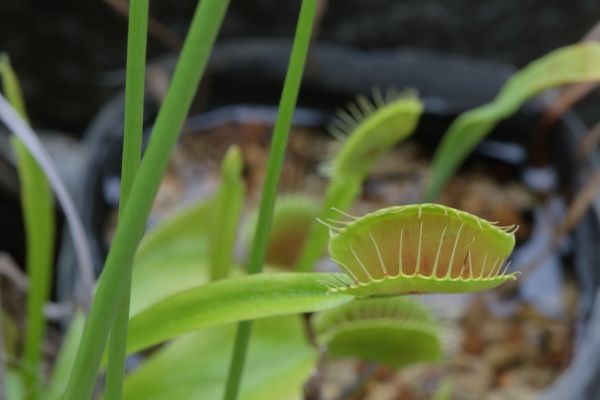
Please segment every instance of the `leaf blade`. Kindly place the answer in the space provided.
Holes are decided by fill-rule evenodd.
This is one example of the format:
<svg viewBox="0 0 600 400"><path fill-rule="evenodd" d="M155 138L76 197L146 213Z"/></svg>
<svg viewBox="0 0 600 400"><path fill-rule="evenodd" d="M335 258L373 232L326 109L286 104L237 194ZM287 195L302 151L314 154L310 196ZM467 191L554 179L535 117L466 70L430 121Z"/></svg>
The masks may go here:
<svg viewBox="0 0 600 400"><path fill-rule="evenodd" d="M330 274L312 273L282 273L257 275L214 282L170 297L135 316L130 321L130 328L128 344L128 352L135 352L182 334L217 325L272 316L316 311L331 308L345 303L355 298L349 295L329 293L328 287L322 282L332 278Z"/></svg>
<svg viewBox="0 0 600 400"><path fill-rule="evenodd" d="M558 49L531 63L508 80L498 95L492 102L471 110L459 116L447 130L434 156L431 175L431 180L425 196L425 201L431 201L438 197L443 186L458 168L460 164L483 138L489 134L498 122L506 118L518 110L525 101L547 89L571 83L594 81L600 81L600 68L596 68L600 63L600 43L588 42L565 47Z"/></svg>

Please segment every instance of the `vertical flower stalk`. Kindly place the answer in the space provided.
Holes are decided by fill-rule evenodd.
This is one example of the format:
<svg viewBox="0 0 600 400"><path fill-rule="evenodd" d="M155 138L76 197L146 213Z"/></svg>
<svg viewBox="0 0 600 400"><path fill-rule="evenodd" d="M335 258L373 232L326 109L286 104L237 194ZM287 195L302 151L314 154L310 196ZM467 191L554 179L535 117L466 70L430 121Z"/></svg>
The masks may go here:
<svg viewBox="0 0 600 400"><path fill-rule="evenodd" d="M124 126L119 214L122 214L136 173L141 159L142 145L144 98L144 86L149 0L131 0L129 6L129 19L126 72ZM118 400L122 398L122 386L126 353L126 345L130 303L131 287L131 267L126 275L123 297L119 305L113 326L111 330L108 351L108 359L106 379L105 398L109 400Z"/></svg>
<svg viewBox="0 0 600 400"><path fill-rule="evenodd" d="M274 130L269 156L256 229L248 269L248 274L255 274L261 272L266 254L277 190L283 164L286 146L293 115L296 104L310 42L313 24L318 2L317 0L304 0L302 3L290 59L279 105L278 114ZM252 321L243 321L238 326L234 347L224 398L228 400L233 400L237 398L251 331Z"/></svg>
<svg viewBox="0 0 600 400"><path fill-rule="evenodd" d="M143 235L146 222L168 164L168 160L178 138L207 63L223 19L229 4L228 0L202 0L196 10L169 88L156 120L149 142L128 194L103 271L98 284L66 391L64 400L78 400L91 398L111 327L115 318L116 312L125 292L135 253Z"/></svg>

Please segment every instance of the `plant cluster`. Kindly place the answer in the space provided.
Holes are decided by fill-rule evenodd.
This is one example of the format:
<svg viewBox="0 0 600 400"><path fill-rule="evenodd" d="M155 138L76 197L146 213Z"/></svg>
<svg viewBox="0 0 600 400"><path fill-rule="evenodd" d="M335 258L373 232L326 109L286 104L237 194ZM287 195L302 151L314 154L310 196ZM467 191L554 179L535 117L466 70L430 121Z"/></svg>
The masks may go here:
<svg viewBox="0 0 600 400"><path fill-rule="evenodd" d="M16 362L6 365L5 398L88 400L100 392L105 399L157 399L214 398L273 399L300 398L302 386L321 357L357 357L396 367L439 360L443 354L437 319L412 293L454 293L485 290L517 277L508 270L508 259L515 244L514 227L500 227L468 213L433 203L388 207L357 218L348 213L373 165L382 155L414 132L424 109L415 93L374 92L371 100L361 96L335 117L330 132L342 141L323 170L330 180L322 201L290 195L277 197L278 183L309 44L318 0L303 1L274 131L260 206L243 231L250 256L241 269L233 257L244 201L243 161L239 149L233 146L223 160L220 186L213 199L190 206L145 233L145 226L151 207L206 65L229 1L203 0L197 8L171 82L143 156L141 144L148 0L131 0L130 6L121 205L116 233L89 309L81 308L75 312L48 381L43 376L41 350L44 340L43 306L48 300L53 258L53 200L43 170L21 142L14 140L22 183L22 195L27 232L29 288L25 350ZM524 102L544 89L569 83L600 80L600 44L586 43L563 48L537 60L512 77L493 102L463 114L450 126L436 154L426 197L431 202L468 153L503 119L515 112ZM25 110L14 74L6 60L0 63L4 93L24 119ZM328 245L331 258L341 266L340 273L313 272ZM125 374L125 356L151 349L133 372ZM308 340L302 313L311 313L308 331L314 332L315 344ZM106 371L105 385L97 385L102 371Z"/></svg>

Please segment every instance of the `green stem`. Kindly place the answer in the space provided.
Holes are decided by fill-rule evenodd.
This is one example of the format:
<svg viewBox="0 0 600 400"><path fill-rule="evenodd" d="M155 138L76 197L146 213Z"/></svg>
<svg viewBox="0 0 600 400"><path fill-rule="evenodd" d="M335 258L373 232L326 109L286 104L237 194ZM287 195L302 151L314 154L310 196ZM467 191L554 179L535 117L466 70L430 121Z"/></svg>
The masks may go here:
<svg viewBox="0 0 600 400"><path fill-rule="evenodd" d="M26 267L30 284L27 297L26 312L27 327L23 354L24 378L28 399L34 399L39 398L41 385L40 378L40 367L45 330L45 321L43 311L44 306L48 299L51 284L54 248L55 222L53 197L52 192L43 171L22 142L14 137L11 141L16 154L18 170L21 183L21 197L26 235ZM6 97L23 118L27 119L25 107L17 77L10 65L8 58L3 56L0 60L0 73Z"/></svg>
<svg viewBox="0 0 600 400"><path fill-rule="evenodd" d="M167 94L160 110L148 145L130 191L107 258L85 326L81 342L65 394L64 400L81 400L91 398L93 390L110 329L115 318L117 306L121 303L136 250L143 235L146 222L168 163L169 156L179 136L210 54L229 3L229 0L202 0L196 10Z"/></svg>
<svg viewBox="0 0 600 400"><path fill-rule="evenodd" d="M124 132L122 162L120 203L119 212L121 216L141 159L143 125L145 69L149 0L131 0L129 7L129 24L127 52L125 98ZM129 273L125 274L124 291L121 303L119 304L109 340L105 395L106 400L118 400L122 398L122 386L126 354L126 347L131 291L131 267Z"/></svg>
<svg viewBox="0 0 600 400"><path fill-rule="evenodd" d="M278 185L283 164L288 136L303 74L304 66L310 42L312 28L316 11L318 0L303 0L301 7L289 64L282 92L277 119L274 129L267 167L267 172L264 183L255 235L251 252L248 273L253 274L261 272L265 258ZM239 324L234 347L224 399L233 400L237 398L249 340L251 333L251 321L244 321Z"/></svg>
<svg viewBox="0 0 600 400"><path fill-rule="evenodd" d="M243 160L239 147L233 146L228 150L222 163L220 185L216 194L214 204L214 219L210 240L210 268L211 280L216 280L228 278L233 262L233 256L238 223L243 204L245 188L242 175L243 171Z"/></svg>

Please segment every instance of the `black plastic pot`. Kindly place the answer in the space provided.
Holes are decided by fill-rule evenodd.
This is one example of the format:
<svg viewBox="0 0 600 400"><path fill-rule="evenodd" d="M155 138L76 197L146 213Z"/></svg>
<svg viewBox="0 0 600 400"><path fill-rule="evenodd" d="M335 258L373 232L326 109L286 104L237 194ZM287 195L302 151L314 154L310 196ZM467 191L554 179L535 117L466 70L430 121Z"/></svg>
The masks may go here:
<svg viewBox="0 0 600 400"><path fill-rule="evenodd" d="M300 111L296 113L295 125L322 126L335 110L359 93L370 93L373 87L415 88L425 103L425 111L414 138L433 150L448 125L460 112L492 100L507 77L515 71L510 67L468 58L403 50L379 52L359 52L351 49L319 44L311 49L299 101ZM207 73L195 102L189 123L198 131L220 123L244 118L244 112L251 112L254 118L273 120L288 60L290 46L288 41L253 40L219 45L214 51ZM81 200L84 221L94 242L99 269L106 251L106 244L103 239L104 222L117 197L113 189L118 185L122 128L122 99L121 95L106 106L90 126L85 139L91 155L84 196ZM566 114L544 137L543 148L534 162L542 162L556 170L560 192L567 198L571 197L586 179L588 172L599 165L595 154L582 161L575 161L575 146L586 129L574 114ZM600 255L595 248L600 236L599 205L590 210L574 232L574 271L580 285L582 327L591 314L600 311L593 307L596 291L600 282ZM543 101L539 99L524 107L517 115L501 123L472 157L509 165L512 174L519 177L532 165L531 153L526 151L523 159L509 160L499 158L485 149L492 142L508 143L525 150L531 149ZM560 398L600 398L595 377L600 375L600 365L595 365L587 380L571 385L569 396ZM154 64L154 72L169 75L174 61L167 58ZM152 122L158 107L157 102L147 96L146 120ZM68 291L72 270L65 264L61 277L63 290ZM568 379L575 371L567 371L563 379ZM599 328L590 325L589 331ZM582 347L579 352L591 351Z"/></svg>

